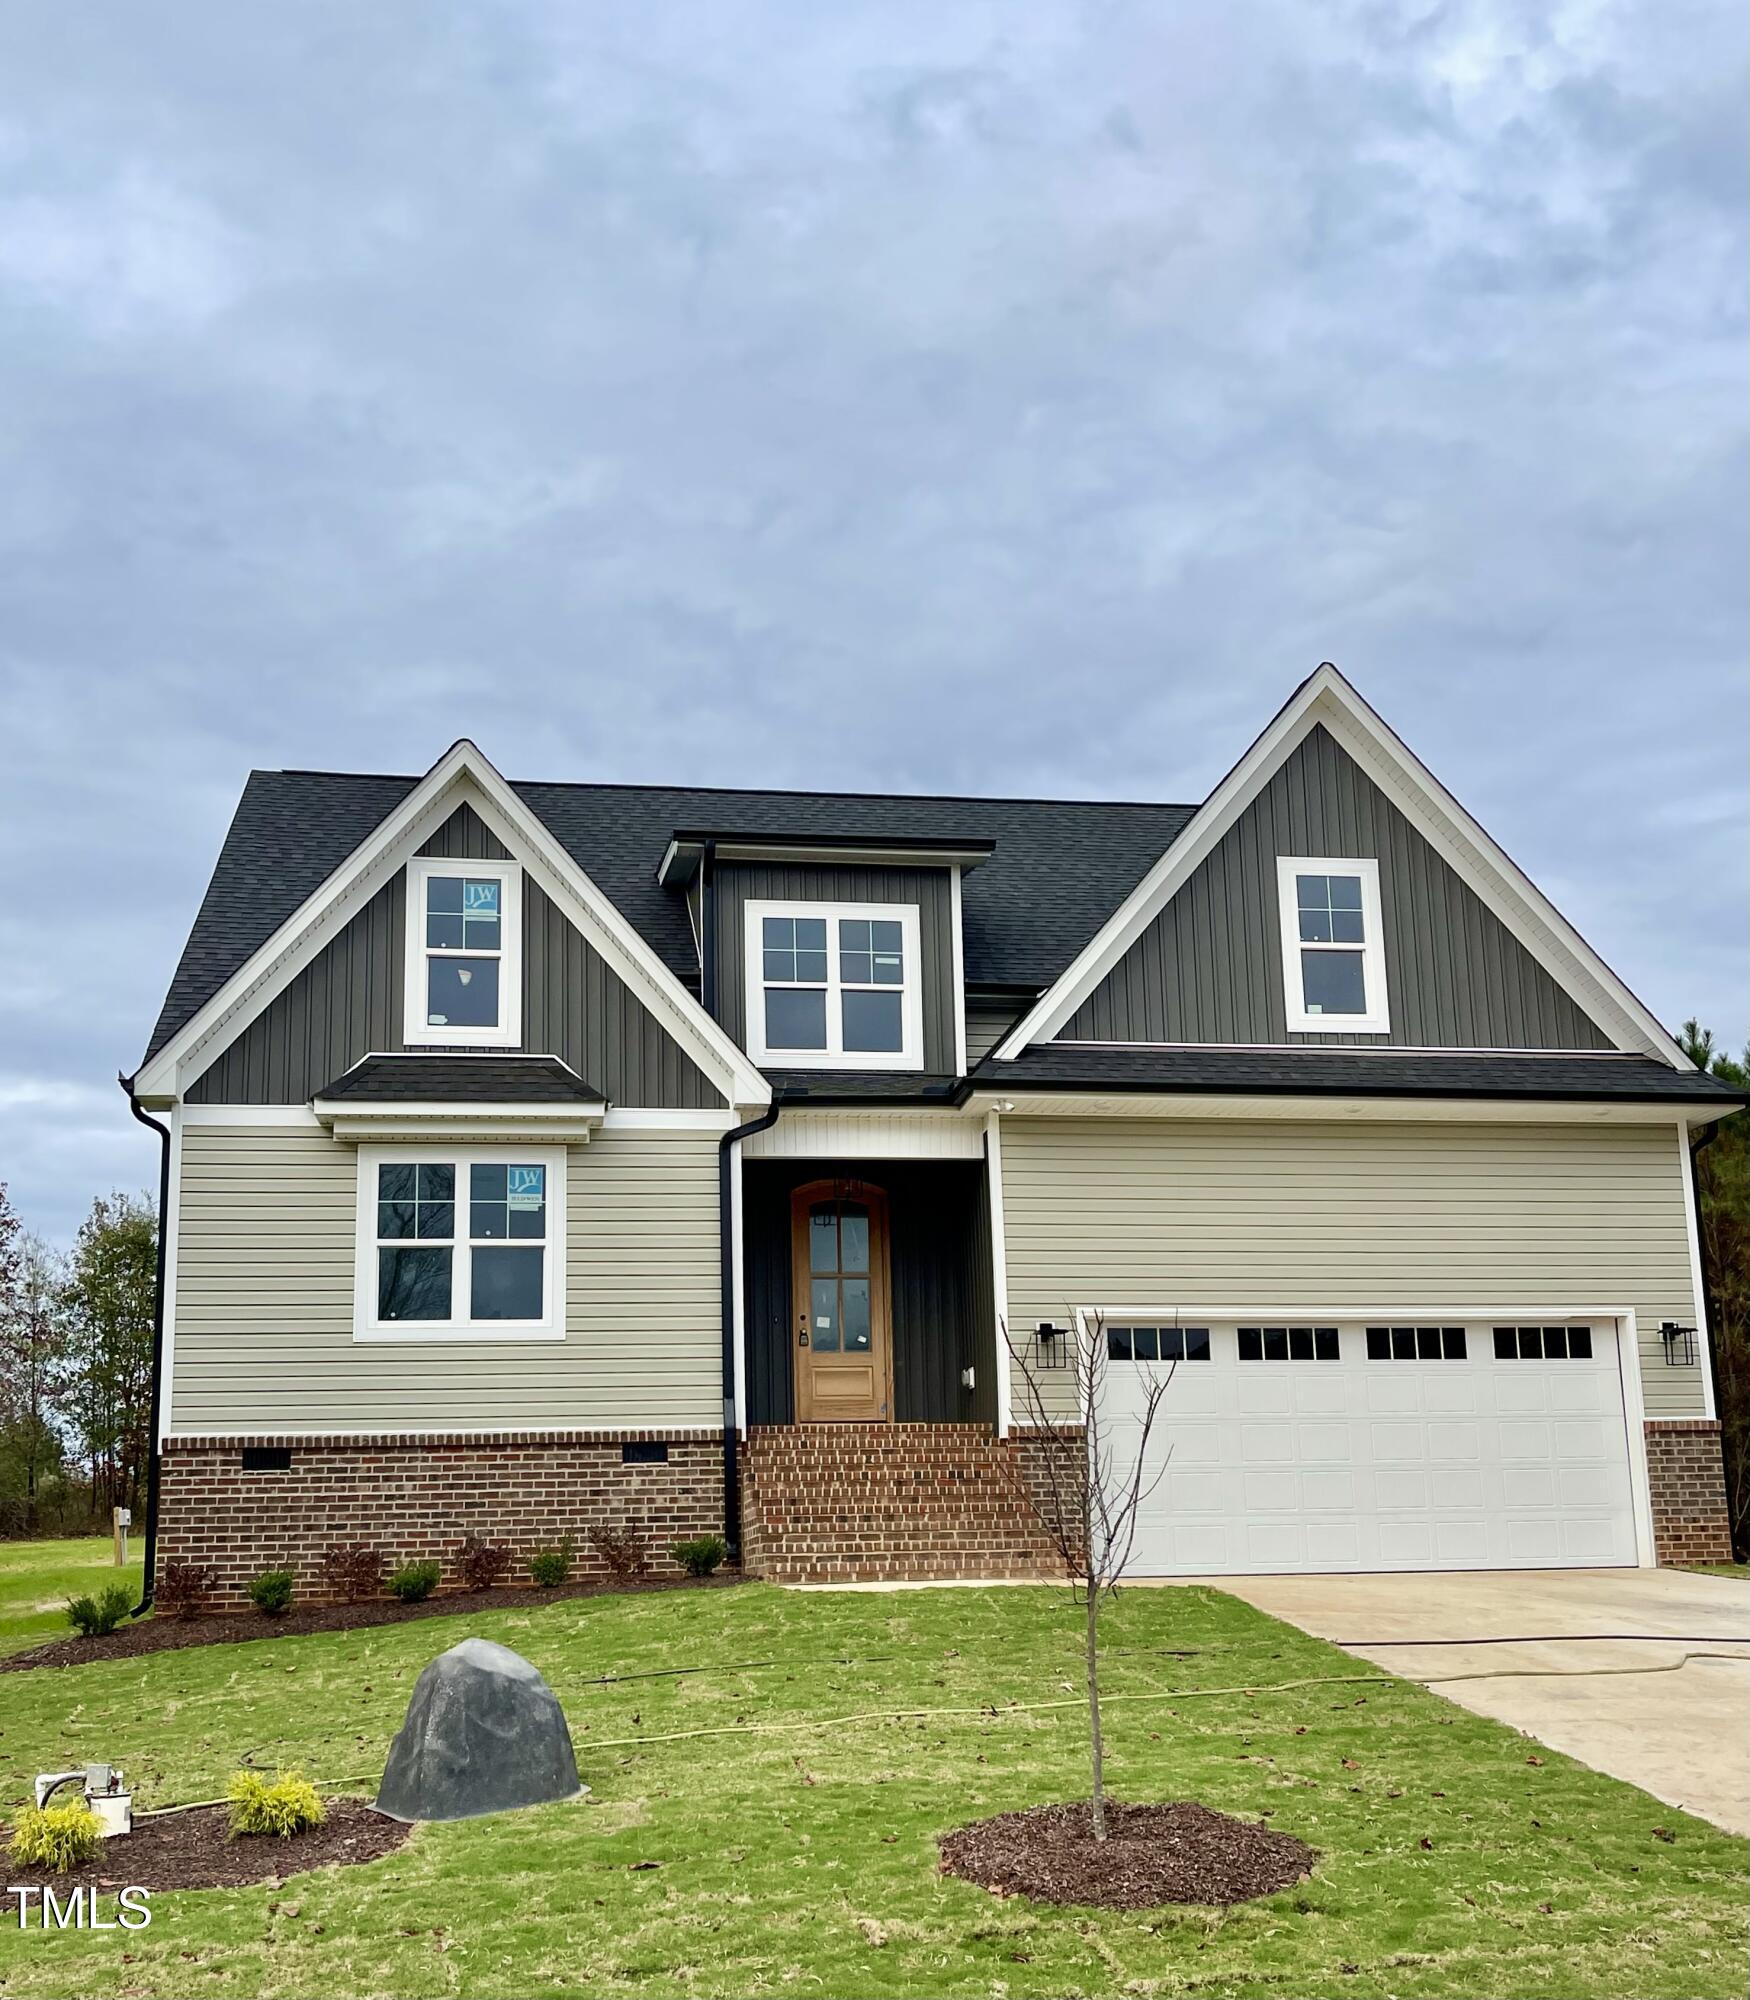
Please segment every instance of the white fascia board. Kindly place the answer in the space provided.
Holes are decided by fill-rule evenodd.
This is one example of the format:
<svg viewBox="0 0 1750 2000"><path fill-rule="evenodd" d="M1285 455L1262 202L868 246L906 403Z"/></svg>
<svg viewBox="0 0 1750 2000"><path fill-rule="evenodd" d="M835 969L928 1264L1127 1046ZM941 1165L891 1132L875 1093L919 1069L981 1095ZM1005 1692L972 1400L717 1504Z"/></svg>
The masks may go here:
<svg viewBox="0 0 1750 2000"><path fill-rule="evenodd" d="M523 860L550 898L566 908L617 975L653 1010L734 1105L765 1106L770 1100L769 1084L470 741L454 744L394 810L137 1074L135 1092L175 1098L187 1079L186 1073L221 1032L233 1036L272 1000L453 811L463 788L494 834Z"/></svg>
<svg viewBox="0 0 1750 2000"><path fill-rule="evenodd" d="M1331 1127L1391 1123L1669 1125L1674 1114L1671 1102L1315 1094L1037 1090L1016 1083L1008 1092L984 1089L970 1097L967 1109L1027 1118L1275 1122L1293 1122Z"/></svg>
<svg viewBox="0 0 1750 2000"><path fill-rule="evenodd" d="M1211 852L1300 741L1321 722L1552 977L1583 1001L1621 1048L1652 1055L1682 1070L1694 1067L1665 1029L1528 878L1336 670L1327 663L1304 682L1210 795L1185 829L993 1055L1011 1061L1032 1043L1048 1040L1068 1021Z"/></svg>

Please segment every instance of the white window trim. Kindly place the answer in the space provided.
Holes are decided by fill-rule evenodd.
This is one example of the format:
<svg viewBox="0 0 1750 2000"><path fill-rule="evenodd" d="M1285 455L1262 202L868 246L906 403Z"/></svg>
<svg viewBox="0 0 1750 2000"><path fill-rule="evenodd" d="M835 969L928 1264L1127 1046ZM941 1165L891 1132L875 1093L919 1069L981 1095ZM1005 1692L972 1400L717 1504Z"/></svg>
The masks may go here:
<svg viewBox="0 0 1750 2000"><path fill-rule="evenodd" d="M409 1047L520 1047L523 964L521 934L522 870L517 862L417 855L406 864L403 1042ZM461 875L496 878L501 883L500 1021L493 1027L432 1026L427 1023L426 944L426 884L433 875ZM438 955L467 955L457 951Z"/></svg>
<svg viewBox="0 0 1750 2000"><path fill-rule="evenodd" d="M744 911L744 977L747 1052L761 1068L871 1070L922 1070L922 978L919 911L917 905L773 900L748 901ZM768 1049L765 1043L765 1024L762 925L766 916L824 920L827 925L827 1048L820 1050ZM837 923L839 919L897 921L901 926L906 979L901 987L902 1048L896 1052L844 1051L842 1044L842 1011L838 998L844 990L839 981Z"/></svg>
<svg viewBox="0 0 1750 2000"><path fill-rule="evenodd" d="M1277 863L1279 922L1287 1031L1329 1034L1385 1034L1391 1032L1377 859L1337 857L1279 857ZM1297 875L1302 873L1355 875L1361 886L1364 938L1361 950L1367 1011L1359 1016L1310 1013L1305 1006L1300 954L1303 947L1298 928Z"/></svg>
<svg viewBox="0 0 1750 2000"><path fill-rule="evenodd" d="M425 1143L368 1145L359 1147L354 1341L359 1342L503 1342L563 1340L566 1336L566 1151L549 1146L475 1146ZM540 1321L474 1321L452 1317L448 1321L382 1322L377 1317L377 1169L384 1163L454 1164L457 1172L457 1229L452 1248L452 1307L469 1296L472 1268L466 1216L468 1169L474 1164L499 1164L509 1160L546 1168L547 1226L543 1272L544 1315Z"/></svg>

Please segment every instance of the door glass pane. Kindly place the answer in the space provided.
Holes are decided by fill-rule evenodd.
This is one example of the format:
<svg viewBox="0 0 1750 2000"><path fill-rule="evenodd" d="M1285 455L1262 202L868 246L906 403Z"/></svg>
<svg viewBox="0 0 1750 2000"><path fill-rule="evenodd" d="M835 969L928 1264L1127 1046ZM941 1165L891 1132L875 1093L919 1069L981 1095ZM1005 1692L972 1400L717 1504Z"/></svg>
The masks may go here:
<svg viewBox="0 0 1750 2000"><path fill-rule="evenodd" d="M449 1248L393 1246L379 1249L379 1284L378 1315L379 1321L444 1321L450 1317L451 1253Z"/></svg>
<svg viewBox="0 0 1750 2000"><path fill-rule="evenodd" d="M766 1017L766 1044L768 1048L794 1050L826 1048L825 990L821 989L767 988L765 995Z"/></svg>
<svg viewBox="0 0 1750 2000"><path fill-rule="evenodd" d="M811 1347L818 1352L838 1352L840 1345L837 1280L833 1278L815 1278L811 1285L811 1306L809 1331Z"/></svg>
<svg viewBox="0 0 1750 2000"><path fill-rule="evenodd" d="M499 1019L499 960L494 958L428 958L428 1026L494 1027Z"/></svg>
<svg viewBox="0 0 1750 2000"><path fill-rule="evenodd" d="M1301 956L1305 1009L1308 1014L1359 1015L1366 1011L1362 953L1346 951L1302 951Z"/></svg>
<svg viewBox="0 0 1750 2000"><path fill-rule="evenodd" d="M879 1052L899 1052L902 1048L902 1001L899 992L881 991L845 991L842 996L843 1045L846 1051Z"/></svg>
<svg viewBox="0 0 1750 2000"><path fill-rule="evenodd" d="M538 1320L542 1315L542 1278L544 1254L540 1247L492 1247L475 1248L472 1259L471 1316L477 1320Z"/></svg>
<svg viewBox="0 0 1750 2000"><path fill-rule="evenodd" d="M867 1209L859 1204L847 1203L840 1206L840 1262L838 1268L848 1273L860 1273L869 1271L869 1222Z"/></svg>
<svg viewBox="0 0 1750 2000"><path fill-rule="evenodd" d="M846 1352L867 1352L871 1345L870 1322L870 1282L868 1278L846 1277L842 1283L843 1346Z"/></svg>
<svg viewBox="0 0 1750 2000"><path fill-rule="evenodd" d="M816 1272L835 1272L838 1268L837 1226L837 1210L834 1204L820 1204L810 1212L809 1242L810 1270Z"/></svg>

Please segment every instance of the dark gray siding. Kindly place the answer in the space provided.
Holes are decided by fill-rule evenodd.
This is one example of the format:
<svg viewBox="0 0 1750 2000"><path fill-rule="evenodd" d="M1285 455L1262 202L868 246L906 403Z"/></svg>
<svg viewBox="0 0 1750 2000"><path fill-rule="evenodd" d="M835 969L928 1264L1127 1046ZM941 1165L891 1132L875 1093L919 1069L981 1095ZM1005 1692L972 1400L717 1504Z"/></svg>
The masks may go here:
<svg viewBox="0 0 1750 2000"><path fill-rule="evenodd" d="M399 873L216 1059L186 1094L193 1103L300 1104L366 1054L401 1050L405 880ZM523 893L523 1048L562 1057L614 1105L719 1108L724 1098L540 888L525 875ZM421 851L481 859L504 858L504 851L471 808L462 807Z"/></svg>
<svg viewBox="0 0 1750 2000"><path fill-rule="evenodd" d="M753 1424L793 1422L790 1196L795 1187L842 1172L880 1186L888 1195L890 1222L895 1415L897 1421L994 1421L996 1379L987 1199L978 1162L839 1162L748 1162L743 1173L744 1261L748 1417ZM961 1371L974 1367L975 1389L962 1387Z"/></svg>
<svg viewBox="0 0 1750 2000"><path fill-rule="evenodd" d="M485 824L473 807L464 802L418 850L423 856L494 860L512 859L510 852Z"/></svg>
<svg viewBox="0 0 1750 2000"><path fill-rule="evenodd" d="M956 1073L951 880L949 869L807 864L739 863L717 864L717 915L718 1019L740 1047L746 1047L744 964L744 911L749 900L799 900L854 903L875 902L918 905L922 970L923 1065L927 1073L951 1076Z"/></svg>
<svg viewBox="0 0 1750 2000"><path fill-rule="evenodd" d="M1060 1039L1214 1043L1387 1044L1420 1047L1600 1049L1613 1044L1504 927L1321 725L1313 729L1220 843L1060 1033ZM1276 879L1278 856L1377 858L1392 1029L1389 1036L1286 1032Z"/></svg>

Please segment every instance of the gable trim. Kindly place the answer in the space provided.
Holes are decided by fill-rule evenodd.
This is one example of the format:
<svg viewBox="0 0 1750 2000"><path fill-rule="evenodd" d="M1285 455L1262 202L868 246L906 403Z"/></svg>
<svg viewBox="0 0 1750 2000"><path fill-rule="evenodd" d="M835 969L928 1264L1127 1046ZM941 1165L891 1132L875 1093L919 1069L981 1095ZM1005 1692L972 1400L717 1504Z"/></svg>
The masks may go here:
<svg viewBox="0 0 1750 2000"><path fill-rule="evenodd" d="M254 1019L408 861L465 798L547 894L573 921L602 958L733 1105L763 1105L770 1100L769 1084L471 741L462 738L445 753L407 796L139 1070L133 1084L142 1101L170 1102L221 1052L221 1048Z"/></svg>
<svg viewBox="0 0 1750 2000"><path fill-rule="evenodd" d="M1673 1038L1535 885L1330 663L1323 663L1292 695L1209 796L1177 839L1011 1033L992 1052L995 1060L1012 1061L1031 1045L1050 1039L1067 1023L1211 853L1300 742L1320 723L1516 940L1621 1049L1654 1056L1680 1070L1694 1067Z"/></svg>

